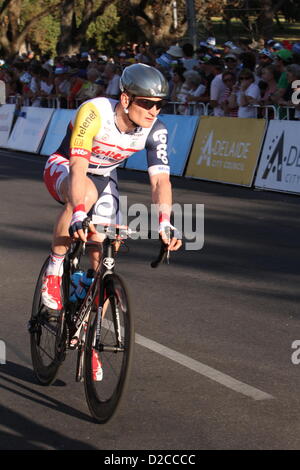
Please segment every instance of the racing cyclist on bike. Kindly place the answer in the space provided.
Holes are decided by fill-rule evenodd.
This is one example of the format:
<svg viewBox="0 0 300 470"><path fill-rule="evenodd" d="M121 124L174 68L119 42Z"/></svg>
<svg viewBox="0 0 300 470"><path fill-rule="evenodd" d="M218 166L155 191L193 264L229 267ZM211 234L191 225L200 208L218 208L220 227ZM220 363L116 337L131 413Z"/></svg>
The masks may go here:
<svg viewBox="0 0 300 470"><path fill-rule="evenodd" d="M116 169L124 160L139 150L146 148L151 189L152 201L158 207L159 233L170 251L178 250L182 244L179 233L170 223L172 200L172 189L169 176L170 172L167 151L167 128L157 117L168 93L168 84L165 78L156 68L140 63L126 67L120 79L121 94L119 101L101 97L94 98L83 103L78 109L74 118L70 123L65 136L59 148L47 161L44 173L44 181L51 195L64 206L55 223L51 252L48 266L43 279L42 294L43 305L57 314L62 308L62 303L60 290L62 278L64 257L70 245L71 237L86 240L82 225L88 213L100 215L102 223L119 223L119 211L118 188ZM97 233L94 226L90 223L91 238L97 239ZM167 228L171 229L171 238L167 237Z"/></svg>

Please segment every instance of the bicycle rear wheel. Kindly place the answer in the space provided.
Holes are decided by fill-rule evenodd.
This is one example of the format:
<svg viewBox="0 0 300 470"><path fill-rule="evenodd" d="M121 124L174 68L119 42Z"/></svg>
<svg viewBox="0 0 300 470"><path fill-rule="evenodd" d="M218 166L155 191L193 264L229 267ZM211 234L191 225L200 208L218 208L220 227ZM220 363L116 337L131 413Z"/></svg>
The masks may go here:
<svg viewBox="0 0 300 470"><path fill-rule="evenodd" d="M95 350L95 343L97 323L97 313L92 310L89 319L86 342L84 366L85 382L85 391L87 403L92 416L100 423L104 423L111 419L116 412L119 406L127 385L129 376L133 353L134 337L134 326L127 293L125 286L121 278L115 274L107 277L104 284L105 300L102 315L100 342L99 349ZM95 373L93 373L93 364L95 360L95 354L102 367L102 378L95 380ZM120 325L119 334L116 324Z"/></svg>
<svg viewBox="0 0 300 470"><path fill-rule="evenodd" d="M60 318L54 323L48 321L48 314L41 302L41 289L43 276L48 264L48 258L42 268L37 283L34 295L31 317L29 323L31 354L33 368L38 381L43 385L50 385L55 380L59 368L65 357L66 339L66 327L64 317L64 311L62 311Z"/></svg>

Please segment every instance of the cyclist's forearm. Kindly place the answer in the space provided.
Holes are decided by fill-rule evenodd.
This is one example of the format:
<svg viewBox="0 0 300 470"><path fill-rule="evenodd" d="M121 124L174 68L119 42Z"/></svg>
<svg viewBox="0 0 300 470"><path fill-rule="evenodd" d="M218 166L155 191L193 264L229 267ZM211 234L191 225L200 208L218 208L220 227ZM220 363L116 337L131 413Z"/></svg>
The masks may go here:
<svg viewBox="0 0 300 470"><path fill-rule="evenodd" d="M87 171L88 163L85 159L77 158L74 162L70 161L70 180L69 178L70 184L69 189L70 193L69 196L70 202L73 208L73 209L79 205L85 205L86 189L86 180L85 176Z"/></svg>
<svg viewBox="0 0 300 470"><path fill-rule="evenodd" d="M162 180L157 180L154 185L152 182L152 202L156 205L159 217L163 215L170 218L172 203L172 187L170 181L166 179Z"/></svg>

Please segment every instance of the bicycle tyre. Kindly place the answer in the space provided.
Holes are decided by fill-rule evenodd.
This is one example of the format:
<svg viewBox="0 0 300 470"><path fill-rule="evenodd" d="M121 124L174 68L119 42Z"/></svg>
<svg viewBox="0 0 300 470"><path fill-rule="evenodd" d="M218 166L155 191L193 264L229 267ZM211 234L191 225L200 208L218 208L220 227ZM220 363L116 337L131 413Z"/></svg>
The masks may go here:
<svg viewBox="0 0 300 470"><path fill-rule="evenodd" d="M31 357L33 368L37 379L40 384L47 386L53 383L57 375L59 368L65 357L66 343L66 328L64 316L64 310L58 321L56 326L52 326L46 321L45 311L43 311L41 301L41 289L43 276L48 264L48 257L41 269L36 286L34 294L31 316L29 324Z"/></svg>
<svg viewBox="0 0 300 470"><path fill-rule="evenodd" d="M85 349L84 364L84 380L86 400L91 414L96 421L103 424L112 419L118 409L127 387L129 378L133 355L134 341L134 325L132 313L130 307L128 294L124 282L120 276L113 274L106 277L104 281L104 291L106 295L107 308L102 322L101 333L101 346L103 350L97 354L102 364L103 372L103 379L99 382L93 380L92 365L93 346L97 324L97 316L96 312L92 310L89 317ZM124 347L124 352L105 352L105 347L112 346L115 340L115 336L114 317L116 317L116 310L115 306L117 306L121 327L122 343Z"/></svg>

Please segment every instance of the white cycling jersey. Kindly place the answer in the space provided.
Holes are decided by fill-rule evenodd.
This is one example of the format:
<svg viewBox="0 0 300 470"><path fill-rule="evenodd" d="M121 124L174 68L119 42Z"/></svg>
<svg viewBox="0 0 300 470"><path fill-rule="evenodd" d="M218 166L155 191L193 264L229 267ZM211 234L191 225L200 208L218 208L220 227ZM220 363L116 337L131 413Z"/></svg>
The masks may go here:
<svg viewBox="0 0 300 470"><path fill-rule="evenodd" d="M145 148L147 152L148 170L150 175L160 173L170 173L168 158L167 146L168 132L165 126L159 119L155 119L153 125L149 128L138 127L129 133L120 132L115 123L115 109L118 101L102 97L98 97L87 101L80 106L74 118L70 123L65 137L55 154L68 159L72 156L87 158L89 161L88 173L107 176L126 159L137 152Z"/></svg>

